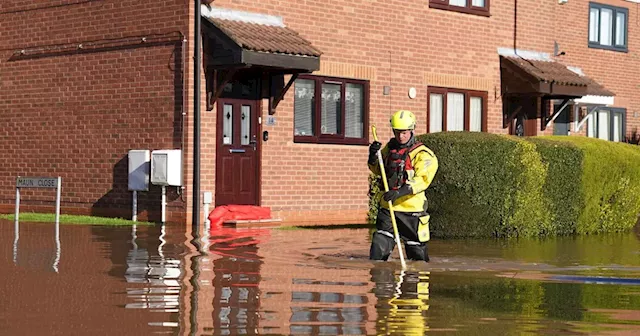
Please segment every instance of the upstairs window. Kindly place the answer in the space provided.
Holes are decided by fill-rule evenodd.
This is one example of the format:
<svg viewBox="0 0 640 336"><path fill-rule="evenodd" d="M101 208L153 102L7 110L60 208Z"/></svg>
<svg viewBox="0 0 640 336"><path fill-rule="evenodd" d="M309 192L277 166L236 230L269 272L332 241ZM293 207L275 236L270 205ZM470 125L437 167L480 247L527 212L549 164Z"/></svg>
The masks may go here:
<svg viewBox="0 0 640 336"><path fill-rule="evenodd" d="M460 131L483 132L487 132L487 92L432 87L428 87L428 116L427 120L429 133L445 131Z"/></svg>
<svg viewBox="0 0 640 336"><path fill-rule="evenodd" d="M369 98L369 82L360 80L302 75L294 82L294 142L306 143L355 144L368 145Z"/></svg>
<svg viewBox="0 0 640 336"><path fill-rule="evenodd" d="M430 8L434 8L454 11L485 16L489 16L489 0L430 0L429 3Z"/></svg>
<svg viewBox="0 0 640 336"><path fill-rule="evenodd" d="M589 9L589 47L613 50L627 52L628 13L628 9L595 3L591 2Z"/></svg>

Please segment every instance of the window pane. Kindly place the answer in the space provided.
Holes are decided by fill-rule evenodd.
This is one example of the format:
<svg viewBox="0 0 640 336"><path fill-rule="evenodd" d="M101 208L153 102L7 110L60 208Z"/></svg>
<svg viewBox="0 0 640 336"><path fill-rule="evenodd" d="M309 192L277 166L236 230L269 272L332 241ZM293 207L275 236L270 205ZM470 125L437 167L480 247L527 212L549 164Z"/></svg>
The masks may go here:
<svg viewBox="0 0 640 336"><path fill-rule="evenodd" d="M598 42L598 38L599 16L599 10L596 8L592 8L590 9L589 30L589 41L594 42Z"/></svg>
<svg viewBox="0 0 640 336"><path fill-rule="evenodd" d="M442 125L443 117L442 119L443 111L443 96L440 94L430 94L429 121L429 133L442 132Z"/></svg>
<svg viewBox="0 0 640 336"><path fill-rule="evenodd" d="M314 135L313 126L313 122L315 114L315 80L299 79L295 81L294 88L294 135L305 135L309 136Z"/></svg>
<svg viewBox="0 0 640 336"><path fill-rule="evenodd" d="M472 6L481 7L485 7L485 0L473 0L472 2Z"/></svg>
<svg viewBox="0 0 640 336"><path fill-rule="evenodd" d="M466 7L467 1L468 0L449 0L450 5L464 7Z"/></svg>
<svg viewBox="0 0 640 336"><path fill-rule="evenodd" d="M600 41L600 45L612 45L613 19L613 10L611 9L602 8L601 10Z"/></svg>
<svg viewBox="0 0 640 336"><path fill-rule="evenodd" d="M600 110L597 115L598 117L598 138L605 140L609 140L609 112L605 110Z"/></svg>
<svg viewBox="0 0 640 336"><path fill-rule="evenodd" d="M233 105L229 104L225 104L223 107L223 144L228 145L232 144L233 134Z"/></svg>
<svg viewBox="0 0 640 336"><path fill-rule="evenodd" d="M482 102L482 98L478 97L470 97L470 131L475 132L482 132L482 108L483 104Z"/></svg>
<svg viewBox="0 0 640 336"><path fill-rule="evenodd" d="M242 105L241 116L241 145L249 145L250 139L251 133L250 135L251 115L251 107L247 105Z"/></svg>
<svg viewBox="0 0 640 336"><path fill-rule="evenodd" d="M447 93L447 131L464 131L464 94L460 93Z"/></svg>
<svg viewBox="0 0 640 336"><path fill-rule="evenodd" d="M340 128L341 124L341 84L333 84L323 83L321 97L322 97L321 106L321 134L340 134L341 132Z"/></svg>
<svg viewBox="0 0 640 336"><path fill-rule="evenodd" d="M624 46L625 44L626 28L626 13L622 13L618 12L616 16L616 45Z"/></svg>
<svg viewBox="0 0 640 336"><path fill-rule="evenodd" d="M622 123L622 114L620 113L614 113L613 120L613 141L618 142L620 142L623 138L623 137L622 130L623 132Z"/></svg>
<svg viewBox="0 0 640 336"><path fill-rule="evenodd" d="M364 138L364 90L363 85L347 83L345 91L345 137L356 138Z"/></svg>
<svg viewBox="0 0 640 336"><path fill-rule="evenodd" d="M596 136L596 128L597 124L596 120L596 116L595 114L591 114L586 118L588 118L587 123L587 136L593 138Z"/></svg>

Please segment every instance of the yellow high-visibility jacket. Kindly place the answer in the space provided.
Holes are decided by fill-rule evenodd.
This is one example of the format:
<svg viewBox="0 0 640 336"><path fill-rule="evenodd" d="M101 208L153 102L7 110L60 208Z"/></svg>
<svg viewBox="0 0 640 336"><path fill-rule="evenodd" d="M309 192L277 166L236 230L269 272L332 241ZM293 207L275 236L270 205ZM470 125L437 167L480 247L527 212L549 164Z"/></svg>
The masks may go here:
<svg viewBox="0 0 640 336"><path fill-rule="evenodd" d="M404 196L399 198L393 203L394 211L401 212L417 212L426 211L427 201L426 196L424 192L432 182L438 169L438 160L434 153L427 147L423 143L412 150L409 154L409 157L414 171L405 171L408 174L406 183L412 187L413 194ZM378 161L374 164L368 167L373 173L381 176L380 167ZM388 143L381 151L385 163L389 152ZM383 208L388 209L388 203L381 198L379 203Z"/></svg>

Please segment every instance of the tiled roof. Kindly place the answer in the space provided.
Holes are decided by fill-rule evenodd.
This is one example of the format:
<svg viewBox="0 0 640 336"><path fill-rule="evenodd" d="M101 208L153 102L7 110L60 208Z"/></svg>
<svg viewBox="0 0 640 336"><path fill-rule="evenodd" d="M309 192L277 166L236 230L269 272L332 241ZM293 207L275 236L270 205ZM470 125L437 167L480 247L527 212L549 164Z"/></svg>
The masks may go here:
<svg viewBox="0 0 640 336"><path fill-rule="evenodd" d="M589 95L600 96L615 96L615 94L611 91L605 88L605 87L589 77L584 76L581 78L588 80L587 91L588 96Z"/></svg>
<svg viewBox="0 0 640 336"><path fill-rule="evenodd" d="M503 57L516 65L525 72L543 82L556 83L561 85L582 87L587 86L587 95L608 96L614 96L615 94L596 81L583 74L581 71L577 72L573 71L563 64L555 61L550 61L527 59L516 57Z"/></svg>
<svg viewBox="0 0 640 336"><path fill-rule="evenodd" d="M506 57L504 58L515 64L530 75L544 82L551 82L563 85L572 86L587 86L592 82L570 70L564 65L560 63L552 61L531 60L513 57Z"/></svg>
<svg viewBox="0 0 640 336"><path fill-rule="evenodd" d="M248 22L207 17L207 19L227 35L241 47L245 49L254 51L318 57L321 55L321 51L316 48L308 41L302 37L295 31L287 27Z"/></svg>

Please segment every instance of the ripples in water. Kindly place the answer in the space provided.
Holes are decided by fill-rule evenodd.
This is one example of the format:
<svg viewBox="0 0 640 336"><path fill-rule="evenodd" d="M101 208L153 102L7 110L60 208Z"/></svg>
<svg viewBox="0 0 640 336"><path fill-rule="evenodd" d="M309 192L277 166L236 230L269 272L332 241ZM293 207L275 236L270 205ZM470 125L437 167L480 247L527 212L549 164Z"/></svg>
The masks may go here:
<svg viewBox="0 0 640 336"><path fill-rule="evenodd" d="M402 270L397 258L388 262L368 261L369 231L365 229L311 230L221 229L193 240L176 227L166 226L118 228L61 226L58 250L50 226L26 224L21 229L18 244L0 254L2 301L0 308L0 329L12 334L93 334L104 329L116 334L237 335L276 334L314 335L420 335L433 332L458 335L573 334L640 333L639 244L636 236L628 235L582 239L507 242L487 241L435 241L431 243L432 263L409 262L407 269ZM11 246L14 242L13 225L0 225L0 245ZM83 311L73 318L82 320L82 324L58 323L73 311ZM52 266L57 258L58 274Z"/></svg>

